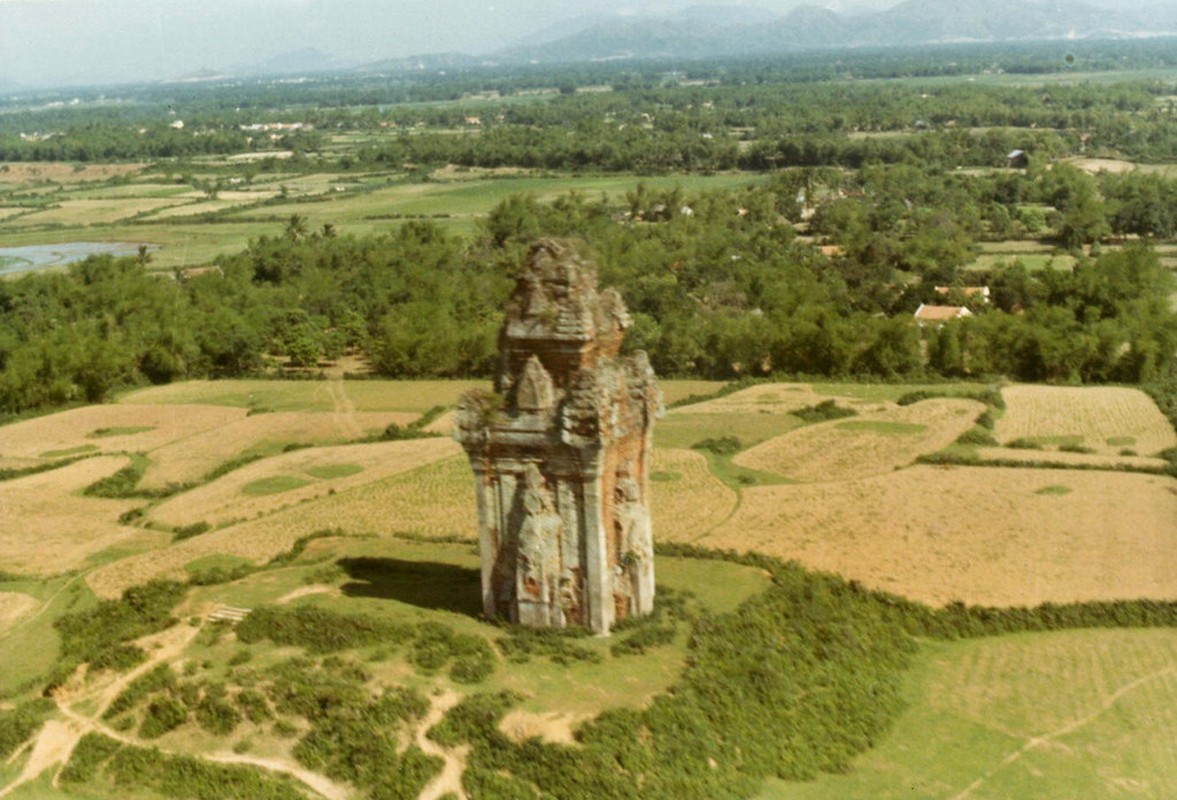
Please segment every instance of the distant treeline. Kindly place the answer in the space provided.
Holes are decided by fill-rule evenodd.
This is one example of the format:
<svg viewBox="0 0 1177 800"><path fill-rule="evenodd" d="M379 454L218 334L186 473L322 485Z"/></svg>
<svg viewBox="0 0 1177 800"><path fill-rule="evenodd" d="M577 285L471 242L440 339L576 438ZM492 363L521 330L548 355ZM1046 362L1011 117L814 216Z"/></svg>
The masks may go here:
<svg viewBox="0 0 1177 800"><path fill-rule="evenodd" d="M131 259L92 258L60 274L32 274L0 284L0 409L10 413L76 401L98 402L118 387L199 377L235 377L271 371L266 354L278 354L305 368L353 349L365 352L377 374L392 377L488 375L493 369L502 308L529 243L544 234L578 238L600 263L602 283L620 288L634 318L626 346L646 349L660 375L719 379L775 374L873 377L965 376L1065 382L1152 381L1171 373L1177 345L1177 316L1168 304L1175 282L1146 238L1173 232L1176 183L1141 174L1097 180L1062 164L1052 169L970 176L904 166L874 167L852 177L836 171L788 170L762 186L697 194L637 186L617 206L572 193L546 205L527 195L515 195L493 209L472 240L454 236L437 223L409 220L385 235L339 237L331 226L312 232L303 217L292 216L281 235L262 237L202 275L150 273L150 253ZM1017 261L980 272L962 272L980 239L1022 235L1048 224L1074 267L1032 270ZM974 316L920 331L911 314L921 302L968 304ZM797 238L791 221L813 209L811 230L836 247L827 254ZM1113 232L1144 234L1146 240L1097 254L1099 240ZM988 284L992 302L965 293L965 284ZM1078 246L1094 242L1097 252L1086 257Z"/></svg>

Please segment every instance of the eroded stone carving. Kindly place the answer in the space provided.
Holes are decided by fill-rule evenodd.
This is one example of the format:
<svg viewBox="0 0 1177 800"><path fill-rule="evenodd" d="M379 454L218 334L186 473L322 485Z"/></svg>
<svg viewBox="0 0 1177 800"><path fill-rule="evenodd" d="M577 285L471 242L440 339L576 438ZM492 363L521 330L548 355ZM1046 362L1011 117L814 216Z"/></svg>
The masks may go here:
<svg viewBox="0 0 1177 800"><path fill-rule="evenodd" d="M631 322L620 295L610 288L598 293L596 268L567 242L543 239L532 245L526 267L509 302L500 338L500 363L493 393L472 391L460 400L455 437L463 444L475 474L479 517L484 614L534 626L584 625L605 634L617 619L651 612L654 598L653 538L647 505L649 457L654 419L661 411L661 395L645 353L619 356L623 334Z"/></svg>

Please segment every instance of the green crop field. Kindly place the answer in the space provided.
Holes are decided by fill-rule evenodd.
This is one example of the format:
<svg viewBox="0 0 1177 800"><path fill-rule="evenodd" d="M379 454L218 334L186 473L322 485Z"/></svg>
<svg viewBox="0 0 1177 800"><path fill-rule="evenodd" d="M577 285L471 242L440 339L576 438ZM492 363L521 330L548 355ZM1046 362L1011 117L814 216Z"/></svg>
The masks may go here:
<svg viewBox="0 0 1177 800"><path fill-rule="evenodd" d="M927 645L908 681L908 709L877 747L858 758L846 775L824 776L811 783L772 782L759 794L759 800L895 800L902 798L945 798L977 800L1124 797L1166 798L1177 794L1177 671L1177 634L1170 630L1124 631L1085 630L1045 634L1022 634L951 644Z"/></svg>

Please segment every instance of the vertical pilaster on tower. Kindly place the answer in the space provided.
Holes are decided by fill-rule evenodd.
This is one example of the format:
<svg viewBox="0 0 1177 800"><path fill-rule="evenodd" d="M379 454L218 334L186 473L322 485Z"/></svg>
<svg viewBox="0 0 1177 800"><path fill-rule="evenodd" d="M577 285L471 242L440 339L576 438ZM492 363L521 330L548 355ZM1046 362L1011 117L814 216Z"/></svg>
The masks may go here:
<svg viewBox="0 0 1177 800"><path fill-rule="evenodd" d="M484 615L532 626L584 625L604 635L619 618L650 613L654 599L653 539L647 503L649 462L654 417L661 413L661 395L644 351L620 357L621 338L631 322L619 293L609 288L598 293L596 268L565 241L545 239L533 244L508 306L500 338L500 362L492 392L474 390L461 398L455 435L466 451L476 478Z"/></svg>

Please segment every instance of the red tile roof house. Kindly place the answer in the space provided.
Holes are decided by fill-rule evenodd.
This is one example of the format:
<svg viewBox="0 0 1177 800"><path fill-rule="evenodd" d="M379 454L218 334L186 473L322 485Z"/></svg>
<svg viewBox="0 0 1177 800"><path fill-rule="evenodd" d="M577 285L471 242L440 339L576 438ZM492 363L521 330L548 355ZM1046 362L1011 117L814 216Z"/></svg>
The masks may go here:
<svg viewBox="0 0 1177 800"><path fill-rule="evenodd" d="M921 327L927 324L932 324L938 327L949 320L971 316L972 312L967 307L961 306L945 306L921 304L913 316Z"/></svg>

